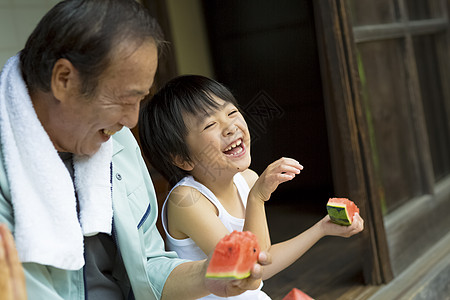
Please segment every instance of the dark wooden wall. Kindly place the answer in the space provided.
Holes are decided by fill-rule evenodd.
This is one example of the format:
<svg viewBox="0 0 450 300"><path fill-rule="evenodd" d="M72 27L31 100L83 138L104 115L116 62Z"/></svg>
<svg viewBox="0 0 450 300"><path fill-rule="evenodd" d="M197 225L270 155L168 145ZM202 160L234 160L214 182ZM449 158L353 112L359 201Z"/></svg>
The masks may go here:
<svg viewBox="0 0 450 300"><path fill-rule="evenodd" d="M283 156L295 158L305 167L304 172L292 182L281 185L276 193L287 193L291 195L319 195L325 202L333 193L329 151L317 45L311 0L284 0L280 1L236 0L205 0L203 4L213 60L216 79L231 89L243 109L252 134L252 168L260 174L268 164Z"/></svg>

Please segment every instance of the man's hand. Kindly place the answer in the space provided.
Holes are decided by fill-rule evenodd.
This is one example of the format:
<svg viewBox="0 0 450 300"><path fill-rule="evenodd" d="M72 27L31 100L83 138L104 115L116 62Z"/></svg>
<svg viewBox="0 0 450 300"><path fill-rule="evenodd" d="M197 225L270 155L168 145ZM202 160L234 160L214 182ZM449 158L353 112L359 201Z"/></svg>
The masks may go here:
<svg viewBox="0 0 450 300"><path fill-rule="evenodd" d="M205 283L208 290L212 293L218 296L222 297L226 297L235 296L240 294L248 290L253 290L257 289L260 285L263 272L263 266L271 263L271 259L270 255L266 252L260 252L258 259L258 263L254 265L253 269L251 271L251 275L247 278L239 280L234 280L212 279L207 278ZM209 264L209 258L208 261Z"/></svg>
<svg viewBox="0 0 450 300"><path fill-rule="evenodd" d="M22 266L19 260L13 237L6 225L2 224L0 226L0 299L9 300L26 300L27 298L25 282L25 278Z"/></svg>

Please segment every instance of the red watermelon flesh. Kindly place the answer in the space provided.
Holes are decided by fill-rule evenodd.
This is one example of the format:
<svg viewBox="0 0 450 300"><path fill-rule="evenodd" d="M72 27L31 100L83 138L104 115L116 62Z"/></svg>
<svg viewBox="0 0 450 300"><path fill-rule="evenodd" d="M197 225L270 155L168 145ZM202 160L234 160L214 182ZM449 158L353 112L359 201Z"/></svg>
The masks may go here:
<svg viewBox="0 0 450 300"><path fill-rule="evenodd" d="M282 300L314 300L314 299L305 293L298 289L297 288L293 288Z"/></svg>
<svg viewBox="0 0 450 300"><path fill-rule="evenodd" d="M242 279L248 277L253 266L257 261L260 250L256 236L252 233L248 231L241 232L237 231L233 231L233 232L221 239L216 246L214 251L205 276L209 278L226 279Z"/></svg>
<svg viewBox="0 0 450 300"><path fill-rule="evenodd" d="M347 226L351 225L353 221L353 217L355 213L359 213L359 209L354 202L346 198L330 198L327 204L327 210L330 217L333 222L338 224Z"/></svg>

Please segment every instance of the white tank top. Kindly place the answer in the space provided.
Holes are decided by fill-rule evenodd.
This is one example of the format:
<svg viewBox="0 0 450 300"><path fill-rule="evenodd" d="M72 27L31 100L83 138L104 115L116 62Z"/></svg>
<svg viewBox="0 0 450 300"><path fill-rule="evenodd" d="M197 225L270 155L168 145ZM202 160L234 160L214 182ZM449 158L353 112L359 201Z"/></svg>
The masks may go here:
<svg viewBox="0 0 450 300"><path fill-rule="evenodd" d="M199 260L206 259L207 255L199 248L191 238L181 239L176 239L171 236L168 231L167 210L166 205L171 192L178 186L187 186L195 188L207 198L218 210L218 217L227 229L231 232L234 230L243 231L244 219L234 217L228 213L214 194L205 186L197 181L191 176L187 176L178 182L169 193L162 207L162 223L166 236L166 246L168 250L176 252L180 258L192 260ZM250 189L244 177L239 172L232 178L237 189L244 208L246 208L248 196ZM261 289L263 284L261 283L260 287L257 290L247 291L240 295L232 297L226 299L241 300L271 300ZM200 299L224 299L224 298L213 295L209 295Z"/></svg>

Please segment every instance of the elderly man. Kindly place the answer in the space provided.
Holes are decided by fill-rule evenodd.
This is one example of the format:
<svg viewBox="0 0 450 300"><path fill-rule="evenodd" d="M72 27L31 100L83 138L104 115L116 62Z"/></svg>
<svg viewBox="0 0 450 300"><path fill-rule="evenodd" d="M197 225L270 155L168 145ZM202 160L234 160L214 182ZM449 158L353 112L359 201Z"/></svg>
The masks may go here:
<svg viewBox="0 0 450 300"><path fill-rule="evenodd" d="M30 36L23 50L7 62L0 77L0 223L6 223L14 233L18 254L24 268L28 295L32 299L196 299L212 292L219 295L237 295L248 289L258 288L262 266L256 263L251 277L245 280L224 282L204 279L208 261L186 261L178 259L174 253L164 251L164 244L155 225L157 214L157 205L152 183L136 142L129 129L137 124L140 103L152 86L158 62L158 54L163 38L157 23L137 2L128 0L70 0L59 3L47 13ZM265 265L267 258L264 252L260 257L260 263Z"/></svg>

